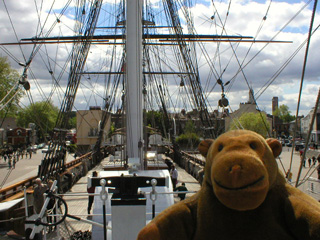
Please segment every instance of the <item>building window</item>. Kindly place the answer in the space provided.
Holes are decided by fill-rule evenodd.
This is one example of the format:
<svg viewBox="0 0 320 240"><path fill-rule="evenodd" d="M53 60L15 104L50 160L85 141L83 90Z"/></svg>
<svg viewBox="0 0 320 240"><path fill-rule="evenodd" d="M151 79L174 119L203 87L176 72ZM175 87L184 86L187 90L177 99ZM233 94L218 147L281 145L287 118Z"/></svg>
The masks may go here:
<svg viewBox="0 0 320 240"><path fill-rule="evenodd" d="M98 128L90 128L90 130L88 134L89 137L97 137L98 135Z"/></svg>

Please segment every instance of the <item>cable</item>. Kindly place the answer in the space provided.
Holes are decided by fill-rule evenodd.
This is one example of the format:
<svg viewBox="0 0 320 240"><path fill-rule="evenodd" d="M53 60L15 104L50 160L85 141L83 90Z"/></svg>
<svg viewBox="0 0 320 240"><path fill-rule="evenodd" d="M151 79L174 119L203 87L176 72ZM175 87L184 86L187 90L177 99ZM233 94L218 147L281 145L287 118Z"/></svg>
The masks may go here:
<svg viewBox="0 0 320 240"><path fill-rule="evenodd" d="M0 223L12 222L17 221L23 219L27 218L25 217L27 216L23 216L21 217L12 218L5 220L0 220Z"/></svg>
<svg viewBox="0 0 320 240"><path fill-rule="evenodd" d="M11 102L14 98L19 92L17 90L12 97L5 103L1 106L0 107L0 111L4 109L10 102L11 104Z"/></svg>
<svg viewBox="0 0 320 240"><path fill-rule="evenodd" d="M317 4L318 0L315 0L312 14L310 22L309 30L308 35L308 39L305 53L303 65L303 68L301 76L300 86L298 99L296 113L296 118L295 122L293 135L293 139L295 139L297 127L298 125L298 117L302 92L303 85L307 62L309 50L310 42L312 34L313 25L316 12ZM290 165L289 170L291 171L292 164L293 158L293 153L295 144L295 140L293 143L291 155ZM302 169L302 161L299 169L299 173L297 177L296 183L296 187L298 186L300 174ZM318 96L317 103L316 101L316 106L318 106L320 92L319 90ZM306 150L303 155L304 158L306 152ZM311 128L310 126L309 133L311 132ZM310 134L308 134L308 137L310 137ZM314 122L314 117L313 120Z"/></svg>
<svg viewBox="0 0 320 240"><path fill-rule="evenodd" d="M19 81L17 81L7 93L2 99L0 102L1 105L2 103L11 93L14 89L17 90L19 83Z"/></svg>
<svg viewBox="0 0 320 240"><path fill-rule="evenodd" d="M13 168L10 168L2 182L0 186L0 189L2 189L2 188L6 182L10 175L13 170ZM8 160L9 162L9 159Z"/></svg>
<svg viewBox="0 0 320 240"><path fill-rule="evenodd" d="M4 0L3 1L3 3L5 7L9 20L13 30L14 34L16 38L17 42L19 42L19 38L18 37L15 29L11 18L5 2ZM25 61L26 61L26 59L21 47L21 45L19 45L20 50Z"/></svg>
<svg viewBox="0 0 320 240"><path fill-rule="evenodd" d="M304 42L302 42L299 46L294 52L286 61L274 74L260 89L256 94L257 95L256 99L260 98L260 97L268 88L277 78L287 66L294 58L299 52L306 43L307 43L308 39L307 37ZM319 29L320 25L320 24L313 30L311 35L312 35ZM261 92L258 96L258 94L261 90ZM263 88L264 86L264 90Z"/></svg>
<svg viewBox="0 0 320 240"><path fill-rule="evenodd" d="M20 60L19 62L19 58L18 60L14 55L10 53L11 52L4 47L5 46L0 45L0 48L14 61L19 64Z"/></svg>

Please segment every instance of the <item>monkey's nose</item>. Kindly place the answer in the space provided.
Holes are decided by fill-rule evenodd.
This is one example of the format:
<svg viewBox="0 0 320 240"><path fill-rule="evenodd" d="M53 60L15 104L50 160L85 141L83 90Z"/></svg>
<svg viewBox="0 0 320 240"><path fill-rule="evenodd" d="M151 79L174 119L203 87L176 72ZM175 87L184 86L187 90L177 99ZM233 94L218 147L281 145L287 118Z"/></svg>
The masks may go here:
<svg viewBox="0 0 320 240"><path fill-rule="evenodd" d="M230 173L233 174L239 173L241 170L241 166L237 164L235 165L233 165L230 169Z"/></svg>

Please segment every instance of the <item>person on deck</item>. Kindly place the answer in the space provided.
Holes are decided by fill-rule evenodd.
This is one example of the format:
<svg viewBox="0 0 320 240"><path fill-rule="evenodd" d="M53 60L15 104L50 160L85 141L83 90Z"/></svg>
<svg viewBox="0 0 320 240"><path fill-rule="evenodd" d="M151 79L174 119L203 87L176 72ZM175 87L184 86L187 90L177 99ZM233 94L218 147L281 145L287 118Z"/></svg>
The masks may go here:
<svg viewBox="0 0 320 240"><path fill-rule="evenodd" d="M184 192L189 190L187 189L184 182L182 182L182 184L176 188L177 191L181 191ZM179 197L181 201L185 199L186 193L179 193L178 196Z"/></svg>
<svg viewBox="0 0 320 240"><path fill-rule="evenodd" d="M170 159L166 158L165 161L166 164L168 168L168 170L170 173L173 163Z"/></svg>
<svg viewBox="0 0 320 240"><path fill-rule="evenodd" d="M37 178L35 181L36 186L35 184L33 195L34 201L34 212L38 214L39 214L41 210L44 203L44 193L46 192L47 188L48 187L44 184L42 182L40 178Z"/></svg>
<svg viewBox="0 0 320 240"><path fill-rule="evenodd" d="M173 188L174 192L176 190L176 186L178 179L178 172L175 167L175 165L172 165L172 167L170 171L171 180L172 180Z"/></svg>
<svg viewBox="0 0 320 240"><path fill-rule="evenodd" d="M308 158L308 162L310 168L311 166L311 158Z"/></svg>
<svg viewBox="0 0 320 240"><path fill-rule="evenodd" d="M30 160L32 157L32 149L30 149L32 148L28 149L29 157Z"/></svg>

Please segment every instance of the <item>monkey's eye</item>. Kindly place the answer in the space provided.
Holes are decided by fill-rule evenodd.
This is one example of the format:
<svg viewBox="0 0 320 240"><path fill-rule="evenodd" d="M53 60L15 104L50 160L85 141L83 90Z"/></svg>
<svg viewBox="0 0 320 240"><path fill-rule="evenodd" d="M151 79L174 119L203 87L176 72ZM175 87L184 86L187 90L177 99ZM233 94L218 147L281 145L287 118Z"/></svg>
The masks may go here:
<svg viewBox="0 0 320 240"><path fill-rule="evenodd" d="M249 145L251 149L255 150L257 148L257 144L255 142L251 142Z"/></svg>
<svg viewBox="0 0 320 240"><path fill-rule="evenodd" d="M218 150L219 152L222 151L222 150L224 146L221 144L218 146Z"/></svg>

